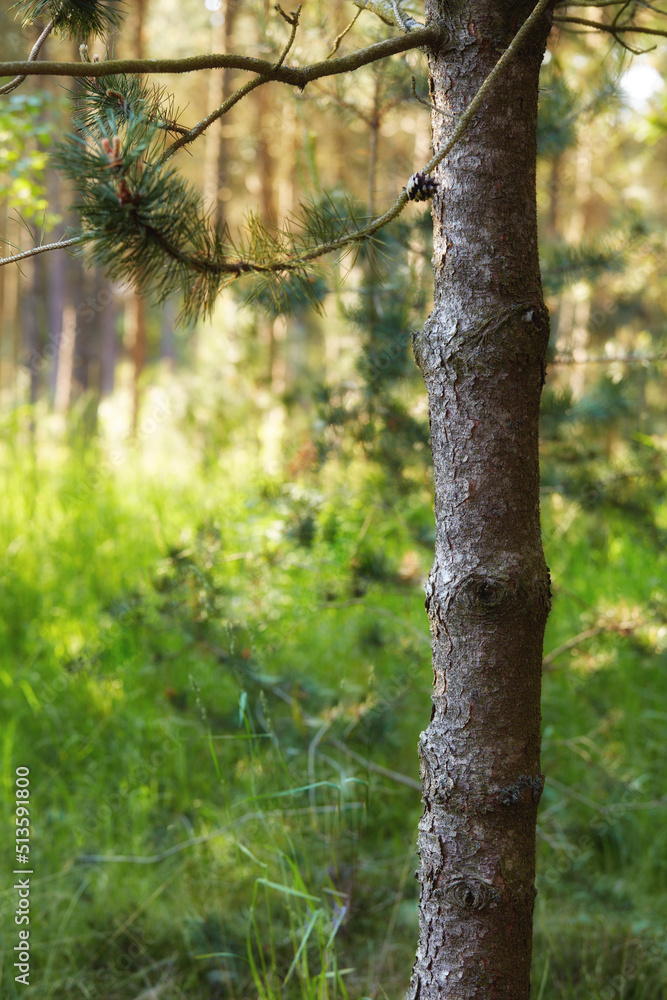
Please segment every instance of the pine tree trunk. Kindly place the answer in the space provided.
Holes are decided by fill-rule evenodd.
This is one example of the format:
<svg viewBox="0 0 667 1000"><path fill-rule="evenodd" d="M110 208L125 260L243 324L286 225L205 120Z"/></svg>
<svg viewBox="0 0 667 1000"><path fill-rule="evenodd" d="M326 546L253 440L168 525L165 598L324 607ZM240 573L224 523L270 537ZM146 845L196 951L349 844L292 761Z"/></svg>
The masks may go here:
<svg viewBox="0 0 667 1000"><path fill-rule="evenodd" d="M541 544L539 514L538 420L549 328L538 264L535 185L538 76L550 20L547 16L506 68L468 134L438 169L439 193L433 201L435 308L422 333L414 337L415 355L428 388L435 487L436 550L426 600L433 641L434 694L431 720L419 743L424 809L419 828L420 937L409 996L416 1000L528 1000L531 957L536 815L543 784L540 768L540 704L542 641L549 605L549 578ZM445 48L430 55L434 150L438 150L534 4L493 1L455 2L427 0L427 16L443 21L449 39Z"/></svg>

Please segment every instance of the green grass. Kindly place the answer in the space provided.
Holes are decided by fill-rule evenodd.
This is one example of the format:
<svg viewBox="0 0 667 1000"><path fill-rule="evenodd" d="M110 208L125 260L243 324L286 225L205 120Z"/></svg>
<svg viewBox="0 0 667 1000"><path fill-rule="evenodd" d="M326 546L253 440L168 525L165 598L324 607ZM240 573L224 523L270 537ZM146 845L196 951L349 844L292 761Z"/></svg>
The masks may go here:
<svg viewBox="0 0 667 1000"><path fill-rule="evenodd" d="M290 484L225 455L202 472L194 458L173 457L156 436L99 479L100 454L50 449L32 461L29 448L7 447L0 463L0 598L3 607L0 659L2 701L3 871L11 872L14 768L31 768L33 960L30 988L13 982L14 892L1 894L2 997L132 1000L153 986L163 998L339 998L400 994L407 985L417 933L414 847L420 806L419 791L363 764L364 760L415 780L417 736L429 718L431 673L421 580L431 564L430 513L427 493L393 501L361 466ZM547 498L544 507L545 540L556 593L546 652L601 623L626 627L589 636L554 660L545 679L544 718L546 788L541 809L534 993L541 1000L664 999L667 859L664 808L642 806L664 797L666 556L640 527L620 514L581 510L574 500ZM131 856L134 861L102 861L100 856Z"/></svg>

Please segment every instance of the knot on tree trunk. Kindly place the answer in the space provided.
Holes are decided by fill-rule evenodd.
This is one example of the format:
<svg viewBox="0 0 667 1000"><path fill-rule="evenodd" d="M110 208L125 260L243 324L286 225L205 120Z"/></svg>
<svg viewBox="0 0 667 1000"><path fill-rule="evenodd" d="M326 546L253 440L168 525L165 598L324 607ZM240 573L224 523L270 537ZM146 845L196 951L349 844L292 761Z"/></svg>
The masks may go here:
<svg viewBox="0 0 667 1000"><path fill-rule="evenodd" d="M498 899L500 895L499 891L491 884L471 875L454 876L441 890L444 898L463 913L482 910Z"/></svg>

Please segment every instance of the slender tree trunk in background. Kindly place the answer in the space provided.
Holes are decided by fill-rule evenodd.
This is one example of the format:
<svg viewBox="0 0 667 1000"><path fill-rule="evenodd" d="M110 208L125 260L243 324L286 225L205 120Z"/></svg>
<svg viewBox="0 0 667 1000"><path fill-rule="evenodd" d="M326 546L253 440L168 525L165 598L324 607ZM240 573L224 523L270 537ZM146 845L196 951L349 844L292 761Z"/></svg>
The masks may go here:
<svg viewBox="0 0 667 1000"><path fill-rule="evenodd" d="M226 165L226 142L223 131L226 126L226 120L222 119L208 128L205 134L204 167L204 200L215 222L221 225L224 223L224 209L218 193L221 187L227 187L229 180ZM223 0L219 9L213 13L218 16L214 21L211 32L211 51L222 54L229 52L234 18L238 7L227 0ZM212 109L221 105L230 94L230 83L231 75L229 70L222 70L209 74L209 85L208 106Z"/></svg>
<svg viewBox="0 0 667 1000"><path fill-rule="evenodd" d="M74 280L71 288L77 319L73 366L73 380L76 397L91 388L91 369L94 364L96 331L94 323L94 311L92 316L88 303L94 300L94 273L77 258L73 262Z"/></svg>
<svg viewBox="0 0 667 1000"><path fill-rule="evenodd" d="M116 325L117 311L114 294L114 286L99 269L96 273L96 299L98 315L99 355L99 393L100 399L104 399L113 393L115 381L116 352Z"/></svg>
<svg viewBox="0 0 667 1000"><path fill-rule="evenodd" d="M64 254L60 253L51 254L48 264L48 299L47 303L48 321L48 369L49 397L53 401L57 382L58 358L63 326L63 318L65 306L66 276L66 259ZM59 232L53 239L62 239Z"/></svg>
<svg viewBox="0 0 667 1000"><path fill-rule="evenodd" d="M432 717L419 745L424 807L419 826L420 937L409 995L415 1000L528 1000L532 945L536 812L544 781L540 769L540 701L543 634L549 607L549 578L541 543L539 516L538 420L549 328L538 265L535 180L538 77L551 17L545 17L503 72L467 136L437 169L440 192L433 202L435 306L423 332L414 337L415 356L425 378L429 396L435 491L436 549L426 600L433 641L434 688ZM534 5L493 0L460 3L426 0L427 16L442 21L449 39L445 49L430 53L432 103L455 118L433 112L433 141L436 152Z"/></svg>
<svg viewBox="0 0 667 1000"><path fill-rule="evenodd" d="M258 174L257 190L259 203L259 213L262 221L268 225L276 225L277 219L274 185L275 181L275 164L271 149L276 120L276 113L274 96L268 93L267 88L261 88L254 94L257 118L257 148L255 160ZM276 394L284 391L284 357L281 351L281 344L285 339L286 329L280 326L276 327L273 317L259 311L257 317L258 336L266 355L267 380L272 392Z"/></svg>
<svg viewBox="0 0 667 1000"><path fill-rule="evenodd" d="M375 201L378 165L378 149L379 137L382 120L380 109L380 75L377 73L375 83L374 106L368 122L369 134L369 159L368 182L368 214L372 217L375 213Z"/></svg>
<svg viewBox="0 0 667 1000"><path fill-rule="evenodd" d="M62 328L58 353L58 360L54 401L54 410L58 413L64 414L68 413L71 397L74 356L74 351L76 339L77 315L75 307L67 303L63 312Z"/></svg>
<svg viewBox="0 0 667 1000"><path fill-rule="evenodd" d="M62 335L67 283L67 255L63 253L50 254L47 265L48 299L47 303L48 325L48 385L50 402L54 400L57 381L59 347ZM48 186L49 208L54 214L65 215L63 207L63 178L58 171L50 171L48 175ZM54 229L51 238L54 242L63 238L67 227L63 220Z"/></svg>
<svg viewBox="0 0 667 1000"><path fill-rule="evenodd" d="M36 256L29 262L29 266L26 270L28 274L28 287L24 289L22 304L23 349L30 374L29 400L32 404L38 401L40 386L40 374L43 366L42 359L42 332L46 327L45 262Z"/></svg>
<svg viewBox="0 0 667 1000"><path fill-rule="evenodd" d="M566 288L560 296L558 333L557 342L563 345L565 352L570 353L576 361L584 360L588 352L591 305L591 290L588 282L581 280ZM569 203L567 220L564 230L565 240L574 246L579 246L585 238L592 189L594 148L590 137L584 131L573 154L575 158L575 179L573 197ZM575 366L570 375L570 388L575 399L580 399L584 395L586 381L585 366Z"/></svg>
<svg viewBox="0 0 667 1000"><path fill-rule="evenodd" d="M277 214L275 196L275 176L276 166L273 148L281 137L278 133L278 112L276 106L275 95L264 87L258 89L254 95L256 100L258 137L256 163L259 176L259 209L262 220L268 224L276 224Z"/></svg>
<svg viewBox="0 0 667 1000"><path fill-rule="evenodd" d="M125 328L126 342L131 354L133 366L133 393L131 434L135 438L138 427L141 398L140 378L146 363L147 351L147 325L145 300L137 294L132 294L126 303L125 312Z"/></svg>
<svg viewBox="0 0 667 1000"><path fill-rule="evenodd" d="M76 357L76 350L81 347L78 327L79 321L79 311L85 297L85 272L81 258L60 255L64 271L63 280L64 286L62 315L60 325L55 337L52 380L54 405L54 411L67 414L71 405L75 365L81 364Z"/></svg>
<svg viewBox="0 0 667 1000"><path fill-rule="evenodd" d="M127 303L125 315L129 330L126 325L126 341L130 345L133 367L132 401L132 437L136 436L139 420L139 414L141 403L141 394L140 387L141 377L147 358L147 312L145 300L134 292L132 302ZM145 57L145 24L148 0L135 0L135 14L133 56L139 60Z"/></svg>
<svg viewBox="0 0 667 1000"><path fill-rule="evenodd" d="M17 400L17 386L16 371L20 353L19 333L20 327L19 321L20 301L20 277L18 268L6 267L1 269L3 273L3 295L2 312L0 316L0 323L2 327L2 346L3 356L6 360L8 373L7 382L12 388L11 399ZM2 219L2 230L6 235L6 239L16 239L19 234L13 231L17 228L5 206Z"/></svg>
<svg viewBox="0 0 667 1000"><path fill-rule="evenodd" d="M546 226L546 235L550 242L556 242L560 237L559 216L561 196L563 153L556 153L553 157L550 166L549 190L547 194L548 206L548 212Z"/></svg>
<svg viewBox="0 0 667 1000"><path fill-rule="evenodd" d="M174 370L176 358L176 341L175 337L176 315L177 317L175 299L169 299L162 307L160 332L159 355L161 361L166 362L170 371Z"/></svg>

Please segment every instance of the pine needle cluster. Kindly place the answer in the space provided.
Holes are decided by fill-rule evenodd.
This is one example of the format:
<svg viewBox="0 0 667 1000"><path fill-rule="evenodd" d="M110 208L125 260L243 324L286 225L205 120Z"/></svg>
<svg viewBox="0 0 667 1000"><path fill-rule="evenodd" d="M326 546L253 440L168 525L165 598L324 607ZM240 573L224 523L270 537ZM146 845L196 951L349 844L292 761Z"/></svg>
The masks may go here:
<svg viewBox="0 0 667 1000"><path fill-rule="evenodd" d="M145 81L139 76L113 76L91 77L84 81L84 86L78 86L68 93L72 102L74 122L77 128L94 132L108 116L112 115L117 123L124 124L131 116L135 119L145 118L166 132L181 134L189 131L178 123L180 112L175 106L173 97L162 87ZM87 46L82 46L82 55L87 56Z"/></svg>
<svg viewBox="0 0 667 1000"><path fill-rule="evenodd" d="M301 213L281 227L267 225L257 214L251 213L237 238L214 224L197 191L179 176L171 156L169 133L183 134L189 131L179 124L172 100L163 90L135 76L86 77L72 94L74 130L57 148L55 163L72 181L76 194L74 207L82 219L81 239L93 258L113 279L128 282L160 303L178 291L184 298L182 317L188 323L211 313L219 291L242 275L253 275L248 297L262 299L279 313L300 307L305 300L317 309L324 295L318 258L358 232L369 220L348 197L329 195L301 205Z"/></svg>
<svg viewBox="0 0 667 1000"><path fill-rule="evenodd" d="M319 259L311 255L323 247L337 246L366 225L369 220L364 208L343 192L325 192L317 199L307 199L300 203L300 214L288 218L282 227L269 226L255 212L246 215L245 226L233 242L233 250L240 259L250 261L284 262L284 266L257 269L254 278L248 283L247 298L264 304L275 314L298 312L305 304L319 311L326 292L323 267ZM376 241L370 239L352 249L348 246L346 252L355 254L361 250L372 259Z"/></svg>
<svg viewBox="0 0 667 1000"><path fill-rule="evenodd" d="M53 21L53 27L55 31L68 38L83 39L93 36L104 36L111 29L120 26L125 6L121 0L21 0L12 8L18 10L24 26L28 25L41 18Z"/></svg>
<svg viewBox="0 0 667 1000"><path fill-rule="evenodd" d="M76 191L75 209L81 214L83 240L88 245L92 258L116 280L129 281L140 290L153 291L158 302L164 300L178 288L185 294L187 318L210 311L221 282L239 272L225 267L225 251L220 234L209 222L198 194L179 177L175 169L160 159L164 144L164 131L147 110L147 100L126 101L119 117L109 106L91 118L87 113L75 123L77 131L60 144L55 163L73 181Z"/></svg>

